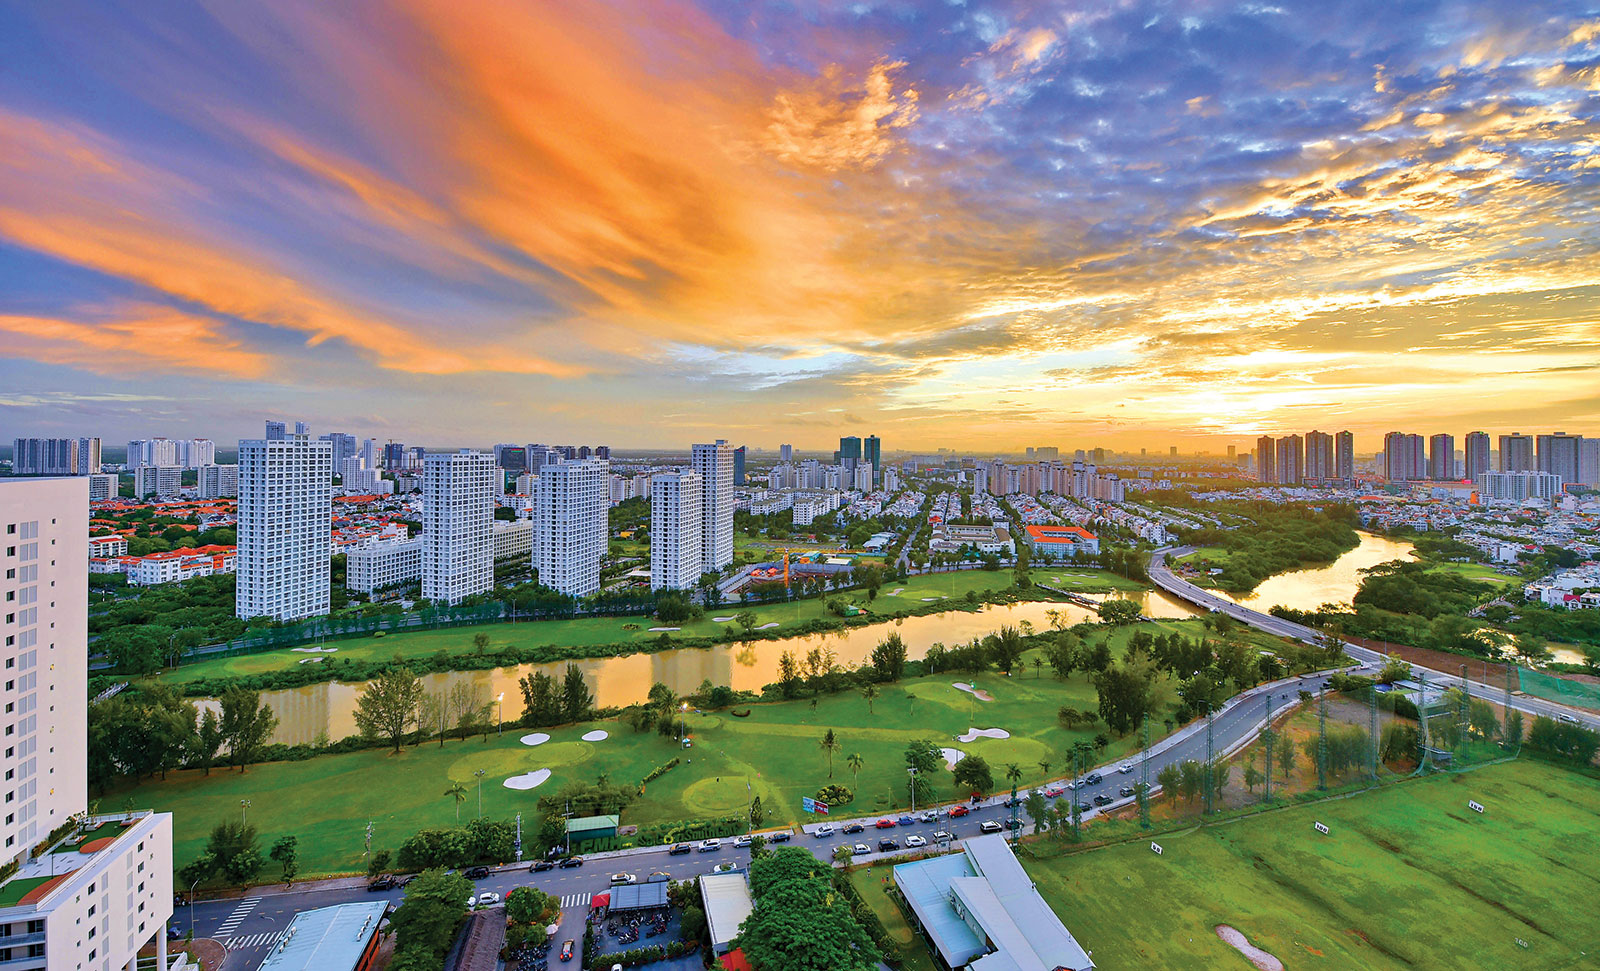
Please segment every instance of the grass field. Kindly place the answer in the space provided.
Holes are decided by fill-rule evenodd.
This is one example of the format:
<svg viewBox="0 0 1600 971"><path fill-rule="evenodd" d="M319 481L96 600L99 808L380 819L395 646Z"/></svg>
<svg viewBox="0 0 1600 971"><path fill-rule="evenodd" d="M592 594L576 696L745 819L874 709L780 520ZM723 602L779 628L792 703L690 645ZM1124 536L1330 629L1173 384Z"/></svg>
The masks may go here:
<svg viewBox="0 0 1600 971"><path fill-rule="evenodd" d="M653 641L662 635L648 629L657 626L680 626L673 638L715 637L728 628L729 622L717 623L712 618L730 616L742 610L737 604L707 611L703 619L678 625L661 625L650 619L637 617L604 617L541 621L516 624L499 623L424 631L410 631L334 641L339 657L358 661L387 660L397 655L406 658L446 653L472 653L474 635L485 632L490 637L489 653L511 646L528 647L547 645L574 647ZM901 610L927 607L920 597L964 597L968 592L987 593L1011 587L1013 576L1011 572L978 570L916 576L887 585L871 603L863 590L844 591L838 595L885 616ZM206 678L244 676L292 669L309 655L288 648L262 653L204 660L165 672L159 679L171 684ZM822 618L835 619L821 600L811 599L748 608L759 617L758 625L778 623L778 633ZM1041 568L1033 572L1034 579L1049 583L1052 577L1075 582L1073 589L1091 593L1144 589L1142 584L1102 571L1072 569L1066 578L1062 570Z"/></svg>
<svg viewBox="0 0 1600 971"><path fill-rule="evenodd" d="M1429 561L1430 570L1457 575L1471 580L1487 582L1501 588L1516 584L1520 585L1522 581L1499 572L1487 564L1475 563L1440 562Z"/></svg>
<svg viewBox="0 0 1600 971"><path fill-rule="evenodd" d="M842 746L833 757L833 780L858 790L854 803L841 808L847 814L874 813L905 802L904 748L922 737L986 758L1001 786L1006 762L1016 762L1027 785L1064 775L1065 752L1074 741L1093 737L1095 729L1063 730L1056 719L1060 705L1092 710L1097 704L1093 688L1081 672L1062 682L1025 660L1017 677L944 675L911 679L885 687L871 706L856 692L793 701L754 705L748 719L723 712L687 715L695 745L688 751L653 733L637 734L616 720L550 729L551 741L533 748L519 743L522 732L406 747L399 756L380 749L254 766L247 773L183 771L110 793L101 805L149 807L175 813L175 859L180 866L196 856L212 826L237 812L244 798L266 846L279 835L299 836L305 876L358 868L365 823L376 822L377 845L392 847L418 829L454 823L456 804L443 793L455 781L470 787L462 819L478 811L477 770L483 770L483 812L499 818L534 811L537 797L573 780L592 782L603 772L616 782L640 780L653 768L681 755L685 762L652 782L623 815L625 825L742 814L750 791L761 797L769 822L796 821L801 799L829 781L828 759L818 743L830 727ZM1119 656L1135 630L1178 630L1197 637L1198 619L1129 626L1109 634ZM506 778L545 767L553 777L533 791L514 791L501 785ZM960 743L953 737L972 728L1004 728L1013 737ZM969 680L996 699L983 703L950 684ZM1113 742L1106 759L1138 749L1135 737ZM958 797L947 773L935 788L942 801ZM606 741L586 742L579 737L596 727L612 734ZM857 779L846 763L850 753L860 753L865 763ZM1161 705L1175 697L1173 684L1163 681Z"/></svg>
<svg viewBox="0 0 1600 971"><path fill-rule="evenodd" d="M1215 935L1218 924L1231 925L1292 969L1386 969L1571 968L1600 966L1600 926L1594 903L1600 893L1600 781L1527 760L1419 780L1352 797L1159 836L1165 852L1157 858L1144 840L1025 864L1046 898L1102 968L1250 968L1249 962ZM1488 808L1481 816L1467 808L1469 798ZM1313 831L1315 820L1330 826L1329 837Z"/></svg>

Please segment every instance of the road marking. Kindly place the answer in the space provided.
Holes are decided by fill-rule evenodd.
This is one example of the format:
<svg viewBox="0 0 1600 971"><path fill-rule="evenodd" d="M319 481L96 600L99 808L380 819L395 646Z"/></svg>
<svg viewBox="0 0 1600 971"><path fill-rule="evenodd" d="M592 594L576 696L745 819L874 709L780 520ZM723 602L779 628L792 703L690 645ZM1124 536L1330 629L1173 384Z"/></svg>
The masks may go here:
<svg viewBox="0 0 1600 971"><path fill-rule="evenodd" d="M220 938L230 937L244 919L260 903L262 898L256 897L242 901L222 924L214 936Z"/></svg>
<svg viewBox="0 0 1600 971"><path fill-rule="evenodd" d="M592 898L592 894L588 893L581 894L571 894L561 897L560 903L561 909L566 909L588 905Z"/></svg>
<svg viewBox="0 0 1600 971"><path fill-rule="evenodd" d="M282 935L282 931L277 932L266 932L253 934L225 942L225 949L230 950L237 950L252 949L264 946L269 948L275 945Z"/></svg>

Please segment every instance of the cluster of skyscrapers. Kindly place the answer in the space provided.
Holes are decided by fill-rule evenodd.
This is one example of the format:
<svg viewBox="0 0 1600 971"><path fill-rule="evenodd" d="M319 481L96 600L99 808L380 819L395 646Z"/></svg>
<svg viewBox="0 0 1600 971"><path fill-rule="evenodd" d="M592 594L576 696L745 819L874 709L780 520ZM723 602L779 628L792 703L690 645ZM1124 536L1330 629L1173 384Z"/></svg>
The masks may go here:
<svg viewBox="0 0 1600 971"><path fill-rule="evenodd" d="M1328 483L1354 480L1355 472L1353 433L1346 431L1330 433L1313 430L1305 436L1291 435L1278 438L1263 436L1257 440L1255 451L1257 477L1260 482L1281 484Z"/></svg>
<svg viewBox="0 0 1600 971"><path fill-rule="evenodd" d="M1546 498L1561 491L1564 484L1600 485L1600 438L1577 436L1559 432L1538 435L1502 434L1496 440L1483 430L1466 434L1459 454L1454 434L1423 435L1400 432L1387 433L1377 458L1382 477L1388 482L1474 482L1494 498ZM1355 475L1354 436L1346 430L1331 434L1313 430L1305 436L1261 437L1256 443L1255 458L1258 481L1281 484L1352 482Z"/></svg>
<svg viewBox="0 0 1600 971"><path fill-rule="evenodd" d="M723 439L710 444L694 444L691 451L691 464L687 470L657 474L651 480L651 586L656 590L692 588L702 574L719 571L733 562L733 525L736 451Z"/></svg>
<svg viewBox="0 0 1600 971"><path fill-rule="evenodd" d="M101 441L98 437L88 438L15 438L13 446L13 473L23 475L79 476L99 473L101 466Z"/></svg>

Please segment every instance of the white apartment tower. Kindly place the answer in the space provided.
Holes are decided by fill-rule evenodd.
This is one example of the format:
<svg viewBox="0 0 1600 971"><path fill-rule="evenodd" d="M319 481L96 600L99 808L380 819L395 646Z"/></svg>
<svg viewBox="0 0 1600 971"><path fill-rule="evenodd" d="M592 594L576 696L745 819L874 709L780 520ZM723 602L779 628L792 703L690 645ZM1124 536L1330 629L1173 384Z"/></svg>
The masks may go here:
<svg viewBox="0 0 1600 971"><path fill-rule="evenodd" d="M691 589L701 575L703 527L702 486L701 477L693 472L674 472L655 475L651 480L651 515L650 538L651 560L651 586L653 590Z"/></svg>
<svg viewBox="0 0 1600 971"><path fill-rule="evenodd" d="M493 520L495 467L491 455L464 449L455 453L432 453L426 456L423 475L422 598L454 606L470 595L489 591L493 586L492 526Z"/></svg>
<svg viewBox="0 0 1600 971"><path fill-rule="evenodd" d="M600 584L600 563L607 546L609 498L609 460L588 459L543 466L539 474L533 509L534 534L533 563L541 583L561 593L573 596L583 596L598 592Z"/></svg>
<svg viewBox="0 0 1600 971"><path fill-rule="evenodd" d="M17 869L0 881L0 966L18 971L113 971L130 965L138 950L154 938L164 968L166 923L172 912L172 815L136 811L87 815L87 643L88 483L86 479L0 479L0 590L5 598L0 618L4 680L3 803L0 808L0 863ZM79 852L76 846L90 830L107 841L92 853ZM43 844L58 827L66 829L51 846Z"/></svg>
<svg viewBox="0 0 1600 971"><path fill-rule="evenodd" d="M330 607L331 507L331 444L298 432L279 439L249 440L239 442L237 524L238 540L236 614L243 618L265 616L282 621L328 614Z"/></svg>
<svg viewBox="0 0 1600 971"><path fill-rule="evenodd" d="M702 525L701 573L719 571L733 561L733 525L734 501L733 450L725 440L718 440L713 444L696 444L692 446L692 469L701 479Z"/></svg>

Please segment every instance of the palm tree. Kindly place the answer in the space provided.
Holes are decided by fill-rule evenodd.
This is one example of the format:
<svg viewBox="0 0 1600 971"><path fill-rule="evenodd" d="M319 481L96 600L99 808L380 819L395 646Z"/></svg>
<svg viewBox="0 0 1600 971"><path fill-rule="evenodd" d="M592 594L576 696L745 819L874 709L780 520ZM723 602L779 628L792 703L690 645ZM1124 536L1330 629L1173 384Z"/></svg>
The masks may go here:
<svg viewBox="0 0 1600 971"><path fill-rule="evenodd" d="M836 736L834 731L830 728L819 743L819 747L827 754L829 766L829 778L833 778L833 755L842 747Z"/></svg>
<svg viewBox="0 0 1600 971"><path fill-rule="evenodd" d="M1013 799L1016 795L1017 789L1017 784L1020 780L1022 776L1022 772L1016 763L1007 763L1006 767L1005 776L1012 786L1012 793Z"/></svg>
<svg viewBox="0 0 1600 971"><path fill-rule="evenodd" d="M462 782L456 781L442 794L454 797L456 812L456 822L459 823L459 819L460 805L464 802L467 797L467 789Z"/></svg>
<svg viewBox="0 0 1600 971"><path fill-rule="evenodd" d="M1049 759L1041 759L1038 762L1042 774L1047 777L1050 771L1051 763Z"/></svg>
<svg viewBox="0 0 1600 971"><path fill-rule="evenodd" d="M856 789L859 790L859 771L864 765L864 758L858 753L852 753L847 758L847 766L852 772Z"/></svg>
<svg viewBox="0 0 1600 971"><path fill-rule="evenodd" d="M873 701L880 695L880 691L875 684L869 683L863 688L861 692L869 707L869 715L873 714Z"/></svg>

